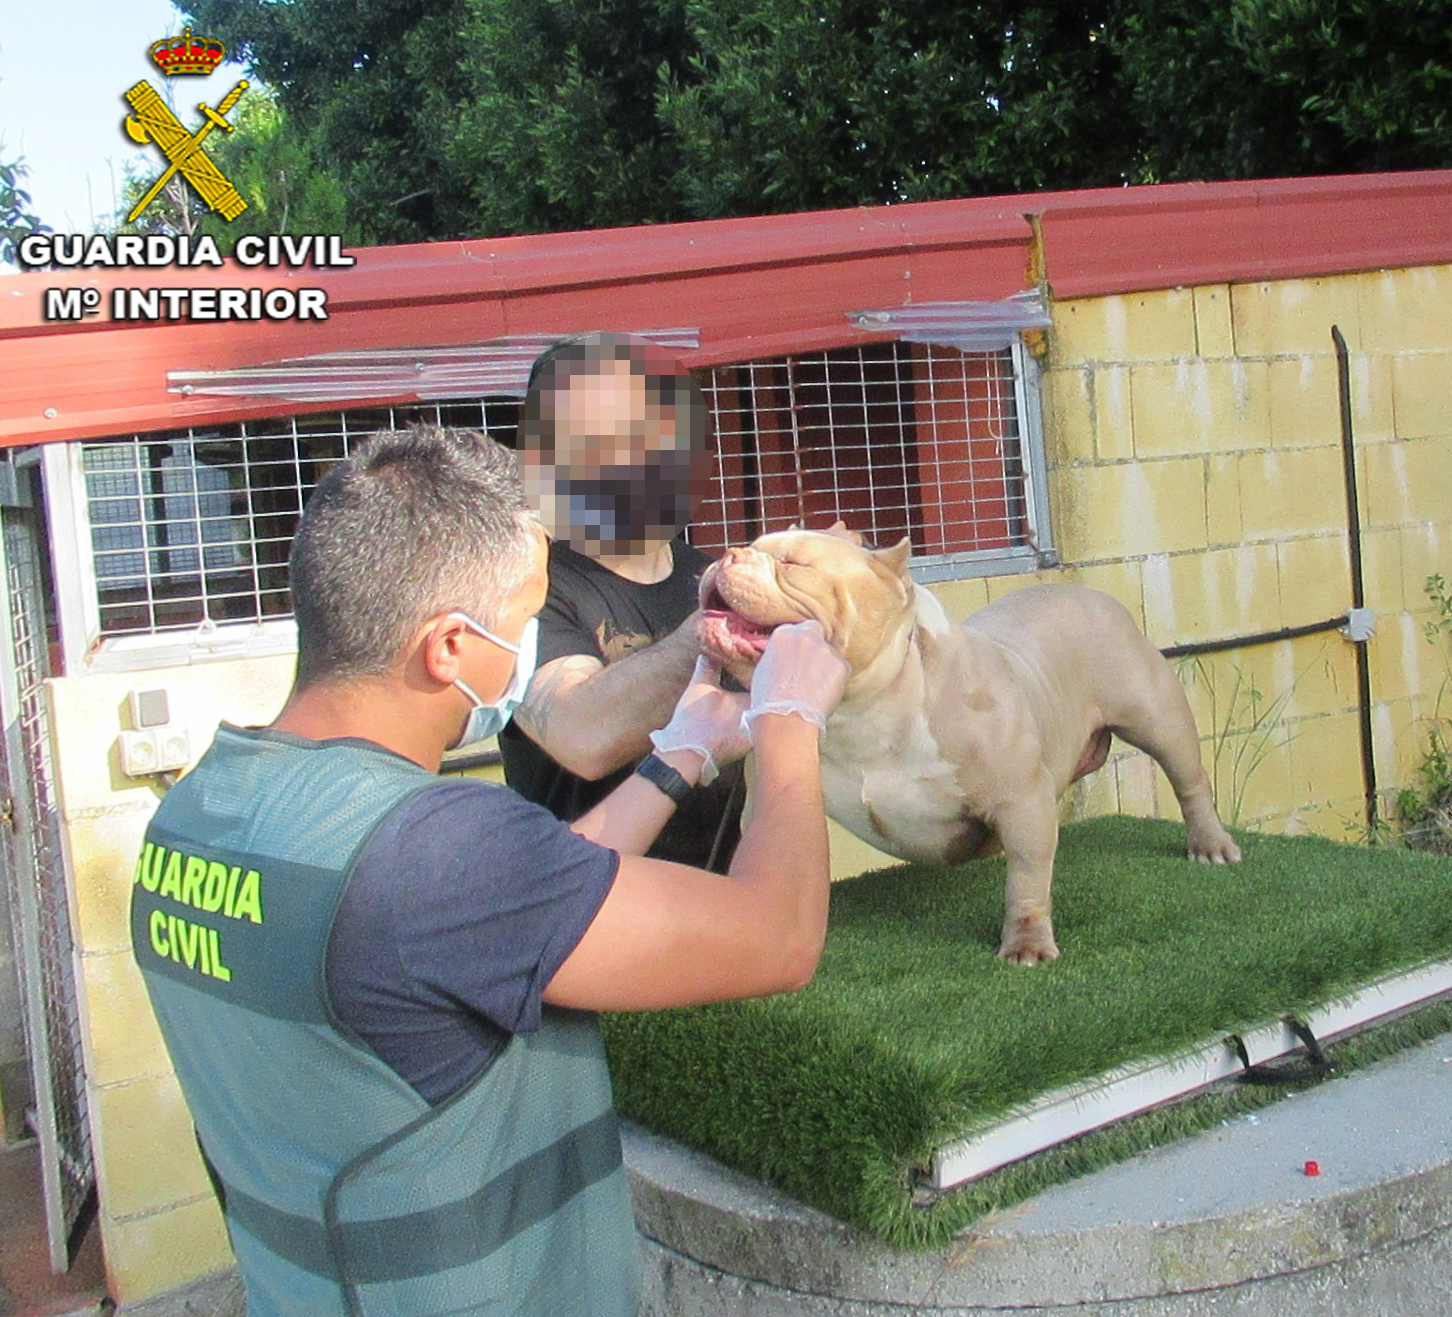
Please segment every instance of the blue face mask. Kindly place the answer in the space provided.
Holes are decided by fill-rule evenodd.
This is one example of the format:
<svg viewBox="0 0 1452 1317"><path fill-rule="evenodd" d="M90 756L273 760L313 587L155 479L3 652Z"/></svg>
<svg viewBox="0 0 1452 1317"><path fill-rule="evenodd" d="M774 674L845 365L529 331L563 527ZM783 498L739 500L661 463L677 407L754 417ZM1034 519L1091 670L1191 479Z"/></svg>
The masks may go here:
<svg viewBox="0 0 1452 1317"><path fill-rule="evenodd" d="M518 645L511 644L495 635L462 612L455 612L448 615L462 621L474 631L517 656L510 684L496 703L485 705L461 679L453 682L475 705L461 736L450 748L455 750L493 738L505 727L523 700L536 666L538 627L537 618L530 618L524 626Z"/></svg>

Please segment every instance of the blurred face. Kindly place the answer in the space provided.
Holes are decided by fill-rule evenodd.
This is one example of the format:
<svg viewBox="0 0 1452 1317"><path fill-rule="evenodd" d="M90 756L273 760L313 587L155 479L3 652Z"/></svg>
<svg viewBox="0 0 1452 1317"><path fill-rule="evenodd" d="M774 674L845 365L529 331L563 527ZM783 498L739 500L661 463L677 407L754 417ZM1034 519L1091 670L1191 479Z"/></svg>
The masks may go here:
<svg viewBox="0 0 1452 1317"><path fill-rule="evenodd" d="M596 349L580 348L580 358L564 361L538 399L540 427L555 436L553 453L546 452L526 431L521 434L524 488L550 532L584 554L622 556L652 553L686 526L704 494L709 468L706 454L704 400L686 371L654 344L631 341L627 360L608 360Z"/></svg>

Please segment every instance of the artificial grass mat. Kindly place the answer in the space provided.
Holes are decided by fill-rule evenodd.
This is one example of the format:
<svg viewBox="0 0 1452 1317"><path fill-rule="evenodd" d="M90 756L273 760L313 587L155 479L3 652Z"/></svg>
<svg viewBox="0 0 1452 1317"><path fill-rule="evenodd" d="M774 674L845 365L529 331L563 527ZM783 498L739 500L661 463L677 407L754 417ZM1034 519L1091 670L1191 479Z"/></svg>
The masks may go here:
<svg viewBox="0 0 1452 1317"><path fill-rule="evenodd" d="M1089 1134L940 1196L917 1191L913 1176L937 1148L1003 1118L1045 1092L1133 1061L1164 1055L1336 999L1382 976L1452 954L1452 860L1408 851L1237 832L1245 859L1237 866L1201 866L1188 861L1180 824L1113 816L1063 827L1055 867L1054 918L1061 959L1029 970L997 960L1005 875L1002 857L955 866L901 865L834 884L827 947L813 984L794 996L605 1019L617 1107L622 1114L901 1247L934 1247L986 1214L1092 1168L1273 1100L1286 1090L1233 1085ZM1342 1072L1452 1026L1452 1006L1437 1006L1327 1050Z"/></svg>

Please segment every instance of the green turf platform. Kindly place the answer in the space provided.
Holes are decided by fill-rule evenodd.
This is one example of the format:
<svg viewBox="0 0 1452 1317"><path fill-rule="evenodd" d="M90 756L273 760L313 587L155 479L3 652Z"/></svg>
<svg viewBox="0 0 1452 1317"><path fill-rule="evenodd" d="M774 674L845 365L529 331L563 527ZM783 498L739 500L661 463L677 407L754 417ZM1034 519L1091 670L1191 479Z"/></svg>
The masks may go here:
<svg viewBox="0 0 1452 1317"><path fill-rule="evenodd" d="M611 1016L605 1024L621 1114L898 1245L937 1245L985 1213L1094 1166L1270 1100L1271 1089L1246 1085L1101 1130L941 1195L923 1193L917 1174L940 1148L1007 1117L1046 1092L1326 1003L1396 971L1452 955L1452 861L1402 850L1353 847L1316 839L1237 834L1246 858L1239 866L1205 867L1186 860L1181 825L1113 816L1069 826L1061 834L1053 893L1060 960L1029 970L996 959L1005 878L1002 858L953 867L897 866L835 885L827 949L814 983L794 996L653 1014ZM1439 1007L1408 1028L1429 1032L1452 1027L1452 1007ZM1376 1048L1347 1041L1346 1063Z"/></svg>

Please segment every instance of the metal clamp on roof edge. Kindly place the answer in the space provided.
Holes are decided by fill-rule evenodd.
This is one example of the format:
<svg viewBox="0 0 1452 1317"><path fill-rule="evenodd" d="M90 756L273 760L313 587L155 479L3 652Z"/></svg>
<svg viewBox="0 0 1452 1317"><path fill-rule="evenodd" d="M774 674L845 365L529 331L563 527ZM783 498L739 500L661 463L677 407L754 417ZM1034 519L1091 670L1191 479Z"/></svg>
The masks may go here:
<svg viewBox="0 0 1452 1317"><path fill-rule="evenodd" d="M1025 331L1050 328L1052 321L1039 290L1026 290L997 301L944 301L915 304L893 309L848 312L845 317L853 327L867 333L893 333L902 341L957 348L965 352L993 351L1008 347Z"/></svg>

